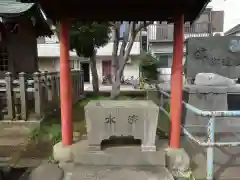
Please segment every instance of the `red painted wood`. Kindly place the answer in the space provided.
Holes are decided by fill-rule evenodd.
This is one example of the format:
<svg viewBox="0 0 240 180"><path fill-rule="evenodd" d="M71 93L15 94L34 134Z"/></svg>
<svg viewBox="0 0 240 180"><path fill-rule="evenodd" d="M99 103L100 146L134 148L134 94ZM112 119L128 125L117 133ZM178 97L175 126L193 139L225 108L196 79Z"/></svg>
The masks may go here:
<svg viewBox="0 0 240 180"><path fill-rule="evenodd" d="M102 62L102 75L106 77L109 77L111 82L111 69L112 63L111 65L111 60L105 60L103 61Z"/></svg>
<svg viewBox="0 0 240 180"><path fill-rule="evenodd" d="M60 91L61 111L61 120L62 140L62 144L65 145L71 145L72 143L72 92L72 85L70 73L69 58L69 40L68 36L69 32L68 31L69 25L67 20L62 20L60 23Z"/></svg>
<svg viewBox="0 0 240 180"><path fill-rule="evenodd" d="M171 125L169 142L169 146L172 148L179 148L180 146L180 135L181 129L180 127L181 123L182 101L182 60L183 56L184 40L184 17L185 16L181 15L175 18L174 25L174 42L173 57L173 61L171 73L171 89L170 110L170 119Z"/></svg>

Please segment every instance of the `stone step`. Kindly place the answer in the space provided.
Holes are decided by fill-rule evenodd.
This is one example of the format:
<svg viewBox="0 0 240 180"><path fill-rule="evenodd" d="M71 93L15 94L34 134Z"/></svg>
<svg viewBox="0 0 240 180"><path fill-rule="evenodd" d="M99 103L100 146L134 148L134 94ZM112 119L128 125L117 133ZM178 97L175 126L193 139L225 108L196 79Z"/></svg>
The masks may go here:
<svg viewBox="0 0 240 180"><path fill-rule="evenodd" d="M19 146L23 146L28 144L28 137L24 136L26 137L15 137L17 138L9 137L0 137L0 147L11 147L15 146L15 147Z"/></svg>
<svg viewBox="0 0 240 180"><path fill-rule="evenodd" d="M173 176L171 174L166 168L162 167L136 167L132 166L128 167L124 166L120 167L108 167L90 166L92 167L86 166L77 166L71 171L65 171L65 176L66 180L68 178L72 180L93 180L97 179L108 180L174 180Z"/></svg>
<svg viewBox="0 0 240 180"><path fill-rule="evenodd" d="M30 175L29 180L40 180L44 179L53 180L67 179L76 180L94 180L98 179L105 180L174 180L171 174L167 169L163 167L149 166L137 166L139 167L133 166L87 166L72 164L68 164L60 165L60 169L56 163L56 165L52 164L43 164L38 167L32 171Z"/></svg>
<svg viewBox="0 0 240 180"><path fill-rule="evenodd" d="M128 166L143 165L143 166L147 165L160 166L164 167L165 165L165 153L164 149L159 149L155 152L141 152L141 147L139 146L127 146L113 147L109 147L105 149L102 151L89 151L88 146L88 141L86 140L82 140L72 145L71 150L73 157L73 162L88 165L120 165L124 166L124 165ZM57 147L55 144L55 151ZM53 155L56 157L56 154Z"/></svg>
<svg viewBox="0 0 240 180"><path fill-rule="evenodd" d="M35 128L40 126L41 120L37 121L39 120L27 120L29 121L19 120L14 121L6 120L2 120L1 119L0 124L1 129L8 128L20 127L23 128Z"/></svg>

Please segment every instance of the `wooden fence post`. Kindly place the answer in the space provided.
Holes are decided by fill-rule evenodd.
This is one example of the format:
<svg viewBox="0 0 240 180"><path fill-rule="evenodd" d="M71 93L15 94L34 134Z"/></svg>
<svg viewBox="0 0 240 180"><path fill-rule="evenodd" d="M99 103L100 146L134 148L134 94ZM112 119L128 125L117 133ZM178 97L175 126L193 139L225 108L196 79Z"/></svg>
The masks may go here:
<svg viewBox="0 0 240 180"><path fill-rule="evenodd" d="M42 116L42 89L40 77L41 76L39 72L35 72L33 75L34 79L34 94L35 102L34 100L35 104L35 112L39 118L40 117Z"/></svg>
<svg viewBox="0 0 240 180"><path fill-rule="evenodd" d="M52 90L51 88L52 92L52 96L53 94L52 98L54 99L51 99L55 102L53 103L57 102L58 96L57 92L57 88L56 79L57 81L56 77L56 73L52 73L54 74L51 76L51 84Z"/></svg>
<svg viewBox="0 0 240 180"><path fill-rule="evenodd" d="M8 113L7 118L11 119L12 121L15 117L15 114L14 99L13 85L12 82L12 73L8 72L5 75L6 87L6 91L7 105L7 109Z"/></svg>
<svg viewBox="0 0 240 180"><path fill-rule="evenodd" d="M26 74L24 72L20 72L22 73L19 73L19 78L20 90L20 94L21 110L21 117L23 120L27 120L27 89L26 84L27 86L26 78Z"/></svg>
<svg viewBox="0 0 240 180"><path fill-rule="evenodd" d="M48 101L53 101L53 92L54 94L53 89L54 88L52 82L53 77L51 73L47 73L47 79L46 83L47 87L47 97Z"/></svg>
<svg viewBox="0 0 240 180"><path fill-rule="evenodd" d="M45 72L41 72L41 78L39 79L41 79L40 83L41 81L41 86L43 90L42 91L42 99L44 103L48 101L48 90L47 75L47 71L43 71Z"/></svg>
<svg viewBox="0 0 240 180"><path fill-rule="evenodd" d="M61 74L57 73L56 78L56 87L57 91L57 95L60 99L60 75Z"/></svg>

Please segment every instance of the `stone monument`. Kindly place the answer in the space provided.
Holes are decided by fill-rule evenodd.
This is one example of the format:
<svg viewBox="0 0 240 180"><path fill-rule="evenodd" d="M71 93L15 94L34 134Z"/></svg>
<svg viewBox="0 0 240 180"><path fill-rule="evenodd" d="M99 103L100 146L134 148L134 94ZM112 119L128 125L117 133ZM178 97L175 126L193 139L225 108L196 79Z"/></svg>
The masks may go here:
<svg viewBox="0 0 240 180"><path fill-rule="evenodd" d="M214 36L216 37L198 38L190 38L187 42L187 54L185 68L186 80L187 78L190 83L185 86L184 93L185 101L194 106L202 110L211 111L217 111L221 110L225 111L230 110L240 110L240 104L235 102L240 99L240 84L236 84L235 78L236 79L240 77L240 37L228 36L230 37L224 37ZM191 127L187 129L193 133L206 133L206 128L209 117L200 117L185 109L183 116L183 123L185 127ZM217 118L216 128L216 132L239 132L240 121L235 118L223 117L221 118Z"/></svg>

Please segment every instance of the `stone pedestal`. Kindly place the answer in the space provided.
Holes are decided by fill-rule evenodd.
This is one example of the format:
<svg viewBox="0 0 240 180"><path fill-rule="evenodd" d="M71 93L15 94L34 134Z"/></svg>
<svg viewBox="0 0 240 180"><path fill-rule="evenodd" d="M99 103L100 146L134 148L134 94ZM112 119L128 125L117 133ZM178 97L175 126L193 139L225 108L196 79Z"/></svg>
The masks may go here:
<svg viewBox="0 0 240 180"><path fill-rule="evenodd" d="M206 86L194 85L190 85L185 88L185 93L188 94L187 102L192 105L202 110L211 111L218 111L239 110L240 106L237 107L233 104L235 100L240 100L240 86L238 85L227 87L229 86ZM207 126L209 117L201 117L186 109L184 109L183 118L183 125L188 128L189 131L193 133L202 133L207 134ZM215 132L221 133L232 132L240 132L240 122L238 117L217 117L216 119Z"/></svg>
<svg viewBox="0 0 240 180"><path fill-rule="evenodd" d="M200 73L196 75L195 79L195 83L196 85L211 86L232 86L236 85L235 81L232 79L218 75L219 74L209 73Z"/></svg>
<svg viewBox="0 0 240 180"><path fill-rule="evenodd" d="M157 126L158 116L158 107L152 101L132 100L131 101L125 100L121 101L107 100L101 101L91 101L85 108L85 114L87 125L87 131L89 146L90 149L99 150L101 149L101 142L106 139L108 139L113 136L121 137L122 136L131 136L135 139L140 139L142 143L141 147L142 151L156 151L156 147L155 143Z"/></svg>

